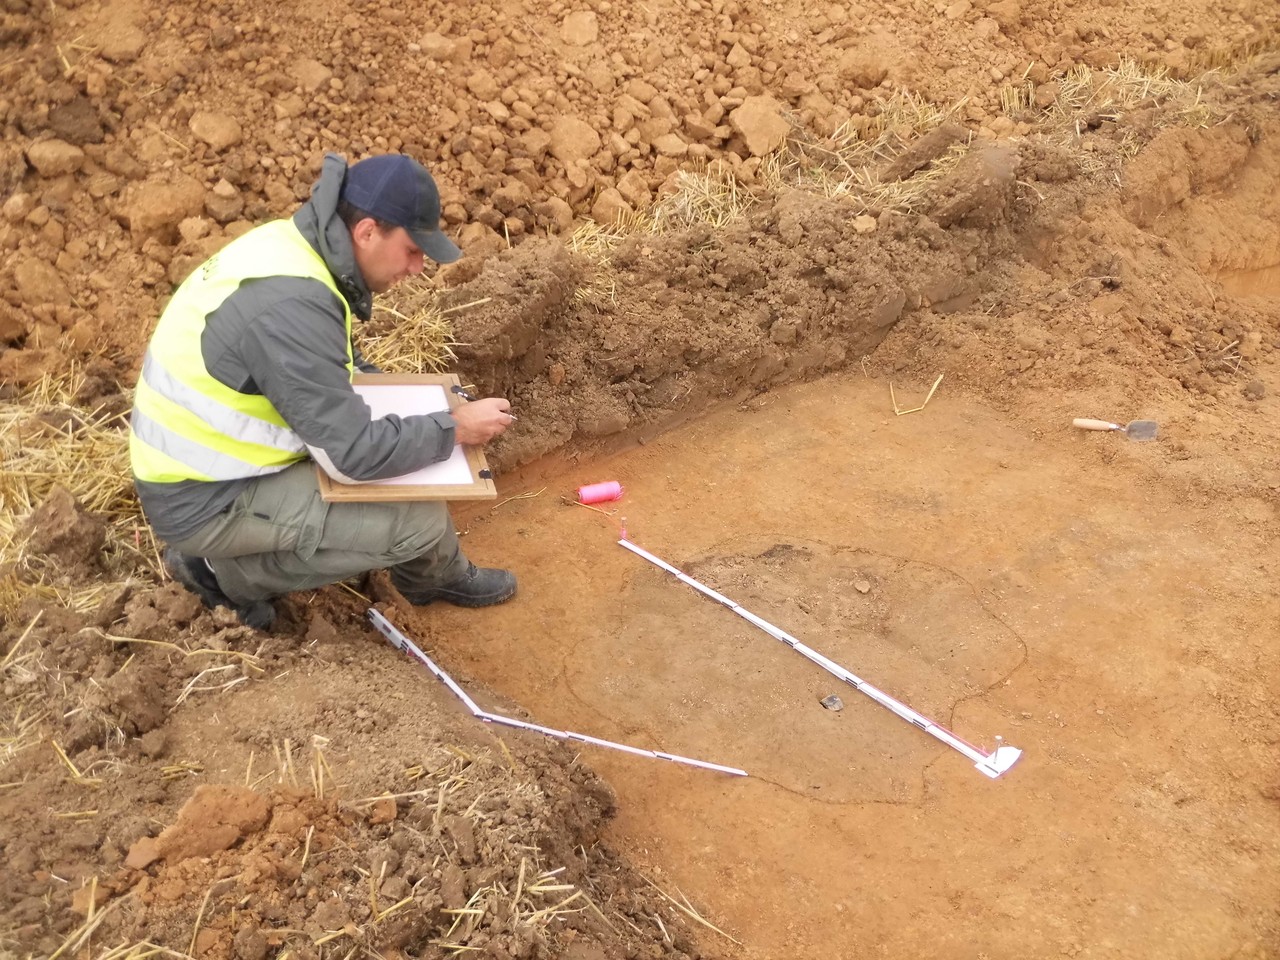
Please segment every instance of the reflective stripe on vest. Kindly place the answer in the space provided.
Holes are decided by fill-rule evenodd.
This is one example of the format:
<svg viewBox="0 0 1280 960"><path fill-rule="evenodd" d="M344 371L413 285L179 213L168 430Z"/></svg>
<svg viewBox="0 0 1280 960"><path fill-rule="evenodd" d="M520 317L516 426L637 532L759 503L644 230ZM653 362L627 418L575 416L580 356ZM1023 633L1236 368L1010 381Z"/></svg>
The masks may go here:
<svg viewBox="0 0 1280 960"><path fill-rule="evenodd" d="M216 380L205 368L200 344L207 318L247 280L275 276L307 277L324 283L338 298L344 309L348 375L353 373L350 308L324 262L289 219L263 225L241 236L203 264L181 285L161 317L146 354L131 419L130 448L133 473L141 481L161 483L189 480L228 480L274 473L306 457L306 448L265 395L243 394Z"/></svg>

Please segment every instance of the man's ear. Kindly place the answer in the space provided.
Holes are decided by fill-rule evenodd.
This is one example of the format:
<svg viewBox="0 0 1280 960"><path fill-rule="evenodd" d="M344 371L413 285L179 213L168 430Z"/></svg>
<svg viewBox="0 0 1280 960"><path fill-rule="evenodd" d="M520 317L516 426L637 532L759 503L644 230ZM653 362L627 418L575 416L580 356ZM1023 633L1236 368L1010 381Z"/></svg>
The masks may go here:
<svg viewBox="0 0 1280 960"><path fill-rule="evenodd" d="M358 221L351 229L352 241L359 247L366 247L381 232L376 220L369 216Z"/></svg>

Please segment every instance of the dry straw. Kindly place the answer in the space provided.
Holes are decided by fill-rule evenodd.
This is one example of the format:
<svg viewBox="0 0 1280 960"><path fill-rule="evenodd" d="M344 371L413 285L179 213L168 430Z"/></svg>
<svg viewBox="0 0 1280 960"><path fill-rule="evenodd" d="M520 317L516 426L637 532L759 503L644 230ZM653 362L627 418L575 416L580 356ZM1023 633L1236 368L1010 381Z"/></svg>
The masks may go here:
<svg viewBox="0 0 1280 960"><path fill-rule="evenodd" d="M623 240L633 236L659 235L697 225L722 228L739 219L760 200L734 174L727 165L719 161L678 171L675 175L674 190L643 211L626 215L607 225L586 220L568 239L570 249L593 260L604 261ZM608 290L608 297L613 297L612 279L606 277L597 281Z"/></svg>
<svg viewBox="0 0 1280 960"><path fill-rule="evenodd" d="M964 99L944 109L909 91L902 90L873 102L871 116L845 122L828 138L821 141L797 126L784 149L767 158L762 168L763 180L773 190L786 185L829 197L851 200L858 212L889 210L908 212L921 208L931 195L933 184L947 173L968 150L968 143L957 143L918 172L904 179L882 182L878 172L916 140L951 119L964 107Z"/></svg>
<svg viewBox="0 0 1280 960"><path fill-rule="evenodd" d="M460 863L450 824L460 819L468 822L480 859L494 872L494 879L472 891L464 905L442 911L451 919L448 927L431 944L446 955L459 956L483 950L472 941L495 930L533 932L553 938L556 921L575 913L591 910L606 926L614 926L585 890L561 878L564 868L543 869L533 836L522 837L501 821L500 811L517 802L535 810L543 801L538 785L518 779L510 759L503 765L490 753L467 750L448 744L435 744L433 756L405 768L402 776L414 789L388 789L379 794L353 800L346 805L360 812L391 801L399 807L398 829L417 834L417 843L424 849L435 849L438 862ZM348 938L356 943L372 944L378 941L378 924L412 906L418 895L417 889L392 903L382 893L385 864L378 870L352 866L365 883L370 921L326 933L325 939ZM332 777L316 741L317 764L313 772L313 790L321 790L320 766ZM301 855L305 865L311 846L309 835Z"/></svg>
<svg viewBox="0 0 1280 960"><path fill-rule="evenodd" d="M741 944L741 942L703 917L694 907L683 893L677 889L680 899L678 900L667 893L653 881L647 877L641 875L644 880L661 896L688 918L736 944ZM666 932L664 926L662 929L665 937ZM655 914L655 920L659 919Z"/></svg>
<svg viewBox="0 0 1280 960"><path fill-rule="evenodd" d="M600 924L616 932L623 924L640 934L640 930L599 895L587 861L583 884L568 881L565 867L546 868L537 841L547 800L538 784L527 781L490 752L435 743L402 774L399 791L392 785L380 795L344 803L324 751L329 745L324 737L312 736L311 794L334 810L359 810L392 799L400 808L396 829L411 834L415 848L431 852L435 868L448 862L461 869L462 850L455 841L458 820L465 821L488 877L461 906L442 911L448 919L432 940L433 955L464 956L484 952L484 943L501 932L525 941L546 943L553 953L561 943L560 930L573 915L589 913ZM388 924L437 900L429 879L421 879L409 889L386 895L389 870L385 861L362 865L358 860L346 864L359 879L340 894L352 906L368 907L365 920L318 932L282 928L278 932L288 938L278 948L278 956L294 956L297 949L341 959L384 956ZM170 947L146 940L107 949L106 945L124 929L118 909L131 895L113 900L100 910L94 910L65 940L54 957L109 957L113 960L144 960L150 956L193 957L207 919L223 909L216 884L188 905L194 919L189 927L169 933ZM297 856L303 882L314 882L314 865L341 849L359 853L333 833L312 822L290 857ZM298 742L273 742L278 781L297 785ZM683 917L725 935L698 914L687 901L661 893ZM199 774L199 764L183 762L164 768L175 778ZM513 826L504 813L515 803L535 814ZM62 819L88 819L97 812L87 803L84 809L67 812ZM87 776L68 760L63 765L72 776ZM244 773L246 784L253 779L252 759ZM404 779L417 789L403 790Z"/></svg>
<svg viewBox="0 0 1280 960"><path fill-rule="evenodd" d="M159 568L157 545L142 519L132 487L124 422L116 411L103 407L88 408L75 399L86 383L83 370L76 365L61 374L45 376L38 384L15 398L0 401L0 539L0 613L9 615L29 597L84 612L94 609L115 586L141 575L157 576ZM70 582L50 558L34 554L28 549L30 516L58 485L66 489L88 511L106 524L106 540L102 559L108 575L94 582Z"/></svg>
<svg viewBox="0 0 1280 960"><path fill-rule="evenodd" d="M1153 122L1158 126L1208 127L1222 119L1221 111L1206 99L1206 91L1219 84L1224 61L1190 79L1176 79L1165 66L1142 63L1132 58L1121 58L1115 66L1098 69L1080 65L1053 79L1053 100L1043 105L1037 102L1038 88L1024 76L1003 88L1000 96L1002 112L1011 119L1032 124L1050 140L1072 152L1083 174L1099 179L1118 180L1120 167L1140 150L1143 143L1134 131L1120 127L1111 139L1085 139L1086 132L1104 122L1113 122L1138 109L1154 109Z"/></svg>
<svg viewBox="0 0 1280 960"><path fill-rule="evenodd" d="M881 182L878 172L917 138L954 116L964 105L964 101L943 109L906 90L874 101L871 118L843 124L830 138L818 139L795 123L786 144L759 163L756 186L745 184L730 165L718 160L677 171L673 190L647 209L629 214L607 225L587 220L568 238L570 248L599 264L595 276L578 293L579 303L594 304L616 299L616 285L607 262L621 241L634 236L660 235L698 225L721 229L741 219L767 195L788 187L851 202L853 213L889 209L907 211L919 208L929 196L932 184L946 173L969 148L959 143L911 177L887 183Z"/></svg>
<svg viewBox="0 0 1280 960"><path fill-rule="evenodd" d="M414 278L400 285L393 295L375 300L374 315L364 329L360 345L361 352L369 362L383 370L405 373L424 373L441 372L455 359L454 348L460 345L453 338L451 317L483 301L442 310L439 303L440 290L427 279Z"/></svg>
<svg viewBox="0 0 1280 960"><path fill-rule="evenodd" d="M1115 66L1098 69L1080 65L1053 79L1053 100L1042 107L1036 103L1037 86L1024 77L1000 90L1002 111L1011 118L1056 128L1076 128L1088 119L1117 119L1126 112L1143 107L1164 107L1155 122L1167 125L1208 126L1218 118L1204 98L1205 90L1217 83L1221 75L1218 69L1208 70L1188 80L1174 78L1166 67L1141 63L1131 58L1121 58Z"/></svg>
<svg viewBox="0 0 1280 960"><path fill-rule="evenodd" d="M48 671L42 662L44 651L43 645L26 642L42 616L43 611L36 614L0 662L0 682L6 693L0 700L0 770L19 753L39 743L42 737L41 724L51 713L44 705L44 689L41 681Z"/></svg>

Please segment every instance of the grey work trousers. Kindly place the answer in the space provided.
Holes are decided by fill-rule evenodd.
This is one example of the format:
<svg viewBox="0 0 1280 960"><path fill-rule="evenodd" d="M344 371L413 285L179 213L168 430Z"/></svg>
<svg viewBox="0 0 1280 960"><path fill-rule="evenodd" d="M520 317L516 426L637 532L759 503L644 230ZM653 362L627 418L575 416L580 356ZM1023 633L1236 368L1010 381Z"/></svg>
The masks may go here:
<svg viewBox="0 0 1280 960"><path fill-rule="evenodd" d="M193 535L171 545L186 554L208 559L223 591L236 603L267 599L293 591L311 589L376 569L391 568L391 582L408 598L427 589L460 579L468 567L446 505L438 501L390 502L326 502L321 498L314 462L304 461L253 482L227 510L212 519Z"/></svg>

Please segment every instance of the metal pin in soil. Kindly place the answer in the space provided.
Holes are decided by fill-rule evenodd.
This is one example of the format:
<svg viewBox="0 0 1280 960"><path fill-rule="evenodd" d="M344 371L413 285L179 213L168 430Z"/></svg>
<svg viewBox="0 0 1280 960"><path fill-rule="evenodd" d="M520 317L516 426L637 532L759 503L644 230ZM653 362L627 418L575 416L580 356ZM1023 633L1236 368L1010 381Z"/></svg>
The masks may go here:
<svg viewBox="0 0 1280 960"><path fill-rule="evenodd" d="M876 702L969 758L978 770L990 778L997 778L1007 771L1021 755L1021 749L1005 745L998 737L996 749L987 753L860 678L780 629L624 538L618 541L621 546L673 575L696 590L720 603L835 676L843 680Z"/></svg>

